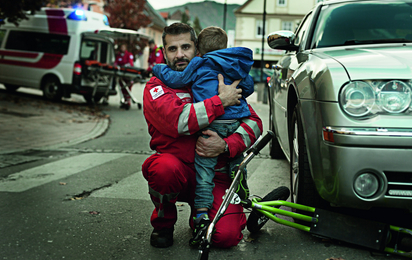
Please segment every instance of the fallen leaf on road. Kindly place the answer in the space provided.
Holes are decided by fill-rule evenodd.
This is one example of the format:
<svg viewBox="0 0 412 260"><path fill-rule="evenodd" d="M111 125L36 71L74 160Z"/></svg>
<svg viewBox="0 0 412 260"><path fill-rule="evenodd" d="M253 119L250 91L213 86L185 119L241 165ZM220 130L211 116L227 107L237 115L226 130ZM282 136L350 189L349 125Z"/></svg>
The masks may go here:
<svg viewBox="0 0 412 260"><path fill-rule="evenodd" d="M93 215L97 215L101 212L94 211L90 211L89 213Z"/></svg>
<svg viewBox="0 0 412 260"><path fill-rule="evenodd" d="M250 243L254 241L255 239L250 236L249 236L243 240L245 240L245 242L249 242Z"/></svg>
<svg viewBox="0 0 412 260"><path fill-rule="evenodd" d="M63 182L59 182L59 185L66 185L68 183Z"/></svg>
<svg viewBox="0 0 412 260"><path fill-rule="evenodd" d="M338 258L332 257L325 259L328 260L346 260L340 257Z"/></svg>

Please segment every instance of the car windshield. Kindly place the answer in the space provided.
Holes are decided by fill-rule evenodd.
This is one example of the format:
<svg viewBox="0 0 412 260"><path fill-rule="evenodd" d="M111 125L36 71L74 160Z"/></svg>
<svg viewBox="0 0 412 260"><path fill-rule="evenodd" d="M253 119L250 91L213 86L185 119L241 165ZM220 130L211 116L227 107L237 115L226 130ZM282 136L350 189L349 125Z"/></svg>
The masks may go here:
<svg viewBox="0 0 412 260"><path fill-rule="evenodd" d="M348 3L323 6L319 16L313 37L312 44L312 48L318 48L336 46L363 44L412 42L412 1L368 1L366 2L352 2Z"/></svg>

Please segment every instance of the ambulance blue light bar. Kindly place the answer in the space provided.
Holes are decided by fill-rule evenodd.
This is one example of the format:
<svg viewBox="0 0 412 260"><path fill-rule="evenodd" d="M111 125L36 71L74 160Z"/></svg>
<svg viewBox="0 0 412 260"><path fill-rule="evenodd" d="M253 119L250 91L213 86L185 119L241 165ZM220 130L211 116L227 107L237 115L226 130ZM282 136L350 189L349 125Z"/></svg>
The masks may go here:
<svg viewBox="0 0 412 260"><path fill-rule="evenodd" d="M110 26L108 18L105 14L103 17L104 26L105 25Z"/></svg>
<svg viewBox="0 0 412 260"><path fill-rule="evenodd" d="M76 20L81 21L86 21L87 19L87 18L84 11L79 9L74 10L72 13L71 12L67 18L68 19Z"/></svg>

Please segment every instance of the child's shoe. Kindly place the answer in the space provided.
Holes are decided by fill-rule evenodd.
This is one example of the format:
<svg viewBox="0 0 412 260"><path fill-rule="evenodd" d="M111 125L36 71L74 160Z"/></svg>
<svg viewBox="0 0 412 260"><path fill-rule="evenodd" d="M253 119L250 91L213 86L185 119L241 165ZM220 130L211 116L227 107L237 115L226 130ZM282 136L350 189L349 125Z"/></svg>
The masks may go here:
<svg viewBox="0 0 412 260"><path fill-rule="evenodd" d="M211 222L207 214L202 214L200 217L196 218L194 218L194 227L193 236L189 241L189 245L193 247L194 247L198 246L202 239L202 237L206 235L206 232L208 227Z"/></svg>

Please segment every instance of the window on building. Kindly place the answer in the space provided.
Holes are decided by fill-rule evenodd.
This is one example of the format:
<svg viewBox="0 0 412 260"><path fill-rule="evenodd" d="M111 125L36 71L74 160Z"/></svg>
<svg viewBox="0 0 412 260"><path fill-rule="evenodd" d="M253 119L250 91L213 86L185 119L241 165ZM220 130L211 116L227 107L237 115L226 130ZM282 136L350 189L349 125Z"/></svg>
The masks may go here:
<svg viewBox="0 0 412 260"><path fill-rule="evenodd" d="M293 22L287 21L283 21L282 24L282 30L293 31Z"/></svg>
<svg viewBox="0 0 412 260"><path fill-rule="evenodd" d="M277 5L280 6L286 6L287 3L285 2L288 0L277 0Z"/></svg>
<svg viewBox="0 0 412 260"><path fill-rule="evenodd" d="M262 20L258 20L256 23L256 37L258 38L262 38L263 34L263 22ZM267 34L268 30L268 24L269 23L265 22L265 34Z"/></svg>

